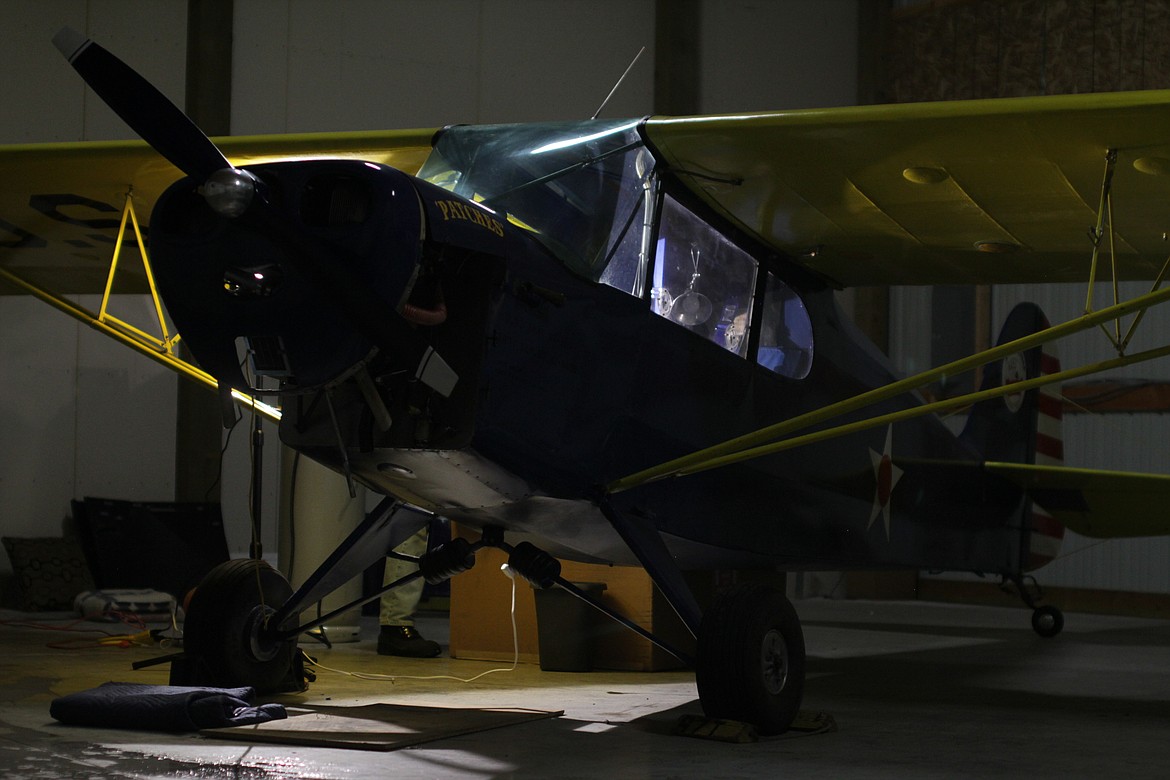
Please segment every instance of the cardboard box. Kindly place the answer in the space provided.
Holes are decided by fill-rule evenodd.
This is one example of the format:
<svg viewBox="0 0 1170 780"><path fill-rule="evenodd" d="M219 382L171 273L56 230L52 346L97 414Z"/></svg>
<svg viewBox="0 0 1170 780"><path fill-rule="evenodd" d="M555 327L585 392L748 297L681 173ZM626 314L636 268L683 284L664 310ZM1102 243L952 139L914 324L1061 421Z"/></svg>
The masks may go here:
<svg viewBox="0 0 1170 780"><path fill-rule="evenodd" d="M484 549L477 552L475 568L451 579L450 652L456 658L511 662L514 652L510 614L512 581L499 568L507 559L506 553L495 549ZM572 582L604 583L603 603L685 652L694 653L694 640L642 568L563 562L562 576ZM682 667L681 663L670 654L599 612L600 622L593 649L593 669L649 671ZM533 588L526 581L516 578L516 619L519 661L529 663L539 663L539 637ZM707 573L694 578L700 583L699 591L713 590L713 578Z"/></svg>

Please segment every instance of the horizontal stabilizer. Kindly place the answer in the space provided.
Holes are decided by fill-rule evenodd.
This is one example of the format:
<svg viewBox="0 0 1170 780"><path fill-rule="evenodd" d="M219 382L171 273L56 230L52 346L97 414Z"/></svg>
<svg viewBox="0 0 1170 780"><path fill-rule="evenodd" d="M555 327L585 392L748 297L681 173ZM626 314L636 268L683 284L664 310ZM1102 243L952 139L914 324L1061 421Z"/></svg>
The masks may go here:
<svg viewBox="0 0 1170 780"><path fill-rule="evenodd" d="M1170 535L1170 479L1167 475L996 462L986 462L983 467L989 472L1003 476L1029 491L1034 501L1069 529L1086 537L1105 538Z"/></svg>

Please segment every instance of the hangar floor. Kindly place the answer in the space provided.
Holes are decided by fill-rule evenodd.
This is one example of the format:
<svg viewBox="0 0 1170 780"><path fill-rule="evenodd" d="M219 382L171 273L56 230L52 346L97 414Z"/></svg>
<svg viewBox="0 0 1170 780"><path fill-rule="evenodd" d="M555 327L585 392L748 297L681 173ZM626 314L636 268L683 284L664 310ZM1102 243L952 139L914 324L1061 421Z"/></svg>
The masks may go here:
<svg viewBox="0 0 1170 780"><path fill-rule="evenodd" d="M1170 730L1170 621L1068 614L1064 634L1051 641L1034 636L1024 610L914 603L806 600L798 602L810 658L804 708L831 714L838 727L835 732L730 744L668 734L681 713L698 713L692 677L684 673L555 673L529 664L467 684L446 680L371 682L324 671L305 695L281 699L286 703L346 705L386 702L453 707L517 707L564 710L564 716L456 737L391 752L253 744L205 737L70 727L53 722L47 711L52 698L113 680L165 684L165 667L132 672L130 662L159 653L148 649L47 650L45 631L0 625L0 775L25 778L182 778L587 777L785 777L1165 776L1164 741ZM324 664L339 669L407 675L452 674L468 678L494 665L472 661L387 659L373 653L374 626L368 626L363 641L314 652ZM429 636L444 639L445 622L432 617L419 624Z"/></svg>

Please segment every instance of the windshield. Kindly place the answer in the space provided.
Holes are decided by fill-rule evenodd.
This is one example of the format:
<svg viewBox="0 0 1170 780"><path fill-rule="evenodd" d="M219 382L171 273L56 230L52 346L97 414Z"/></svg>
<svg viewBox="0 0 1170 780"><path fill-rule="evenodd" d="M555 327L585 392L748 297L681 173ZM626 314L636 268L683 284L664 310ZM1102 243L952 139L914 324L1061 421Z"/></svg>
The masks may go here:
<svg viewBox="0 0 1170 780"><path fill-rule="evenodd" d="M646 222L645 205L654 199L653 160L636 131L640 120L590 120L571 122L513 125L457 126L442 132L419 177L508 215L510 221L526 229L576 273L617 286L613 270L602 279L607 266L617 257L625 264L631 254L638 259Z"/></svg>

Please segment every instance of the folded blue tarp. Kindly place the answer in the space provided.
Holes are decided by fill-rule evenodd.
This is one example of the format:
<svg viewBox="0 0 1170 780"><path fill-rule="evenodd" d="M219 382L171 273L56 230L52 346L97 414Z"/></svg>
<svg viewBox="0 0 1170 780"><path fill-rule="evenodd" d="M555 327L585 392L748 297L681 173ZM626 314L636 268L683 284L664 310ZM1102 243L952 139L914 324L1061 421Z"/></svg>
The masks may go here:
<svg viewBox="0 0 1170 780"><path fill-rule="evenodd" d="M252 687L225 688L170 686L109 682L96 688L71 694L55 699L50 705L50 715L60 722L74 725L178 732L220 727L261 723L287 717L283 705L274 703L253 706L255 691Z"/></svg>

